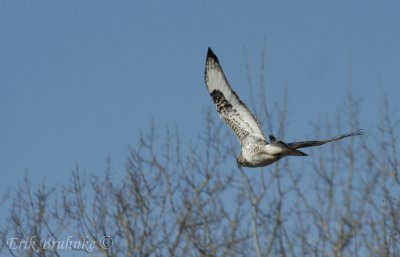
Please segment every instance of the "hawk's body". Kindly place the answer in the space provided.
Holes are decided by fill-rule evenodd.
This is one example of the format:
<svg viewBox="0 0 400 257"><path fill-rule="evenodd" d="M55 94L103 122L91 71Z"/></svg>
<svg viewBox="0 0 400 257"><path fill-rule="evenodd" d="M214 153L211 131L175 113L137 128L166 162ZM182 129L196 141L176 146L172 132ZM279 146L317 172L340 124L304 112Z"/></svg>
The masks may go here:
<svg viewBox="0 0 400 257"><path fill-rule="evenodd" d="M270 139L270 143L267 142L258 122L254 116L231 88L225 76L217 58L209 47L207 54L205 76L205 81L213 101L220 116L231 128L240 141L241 147L241 153L237 160L238 166L257 167L265 166L269 165L285 156L306 156L308 155L296 149L307 147L320 145L347 137L357 135L361 135L362 131L360 130L327 140L319 141L306 141L290 143L287 144L281 141L276 140L271 134Z"/></svg>

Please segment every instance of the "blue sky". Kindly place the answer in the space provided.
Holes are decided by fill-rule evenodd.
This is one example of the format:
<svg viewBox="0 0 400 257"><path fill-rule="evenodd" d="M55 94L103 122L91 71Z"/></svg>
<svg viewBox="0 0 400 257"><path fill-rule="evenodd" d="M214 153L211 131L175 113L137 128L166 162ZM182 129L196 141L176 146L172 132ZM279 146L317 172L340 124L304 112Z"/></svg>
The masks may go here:
<svg viewBox="0 0 400 257"><path fill-rule="evenodd" d="M385 92L394 106L400 94L399 76L400 72L400 1L249 1L245 3L228 1L122 1L87 0L52 1L17 1L5 0L0 2L0 170L3 178L0 182L1 194L9 187L15 187L26 173L36 182L45 177L51 186L66 183L70 178L70 171L78 164L88 173L100 173L104 170L107 156L111 158L114 168L122 173L129 150L137 142L139 129L146 130L152 118L161 131L167 126L178 127L184 140L197 137L203 129L205 112L212 104L204 84L203 73L207 47L211 46L217 55L232 86L245 102L249 100L244 53L245 48L254 85L258 82L260 57L264 40L266 44L266 69L267 95L272 104L280 101L284 86L288 88L290 121L289 137L300 139L312 134L311 124L335 115L344 106L351 65L352 91L362 101L361 118L363 128L367 130L377 125L380 98Z"/></svg>

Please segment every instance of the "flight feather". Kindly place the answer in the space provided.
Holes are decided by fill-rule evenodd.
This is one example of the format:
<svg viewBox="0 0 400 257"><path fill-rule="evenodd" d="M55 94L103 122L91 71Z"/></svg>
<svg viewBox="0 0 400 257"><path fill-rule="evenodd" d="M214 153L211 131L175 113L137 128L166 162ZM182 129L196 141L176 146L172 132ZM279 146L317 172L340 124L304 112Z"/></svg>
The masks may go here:
<svg viewBox="0 0 400 257"><path fill-rule="evenodd" d="M205 74L205 82L212 99L220 116L233 131L238 138L242 146L248 144L266 142L265 137L257 120L247 107L232 89L228 82L220 65L217 57L209 47L207 55Z"/></svg>

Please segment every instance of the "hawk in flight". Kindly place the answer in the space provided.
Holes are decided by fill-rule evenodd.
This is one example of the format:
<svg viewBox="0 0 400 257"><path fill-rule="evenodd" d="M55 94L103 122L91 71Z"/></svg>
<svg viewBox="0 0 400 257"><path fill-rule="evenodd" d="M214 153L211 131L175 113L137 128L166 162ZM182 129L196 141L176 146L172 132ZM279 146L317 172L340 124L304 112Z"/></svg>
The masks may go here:
<svg viewBox="0 0 400 257"><path fill-rule="evenodd" d="M233 131L240 141L241 147L241 152L237 159L237 163L238 167L244 166L249 167L257 167L266 166L271 164L286 156L307 156L307 154L297 149L321 145L348 137L364 134L362 130L359 130L325 140L304 141L288 143L278 140L272 135L269 136L270 143L268 143L260 127L259 123L255 117L232 89L227 80L220 65L217 57L209 47L208 50L205 71L205 82L212 99L221 118Z"/></svg>

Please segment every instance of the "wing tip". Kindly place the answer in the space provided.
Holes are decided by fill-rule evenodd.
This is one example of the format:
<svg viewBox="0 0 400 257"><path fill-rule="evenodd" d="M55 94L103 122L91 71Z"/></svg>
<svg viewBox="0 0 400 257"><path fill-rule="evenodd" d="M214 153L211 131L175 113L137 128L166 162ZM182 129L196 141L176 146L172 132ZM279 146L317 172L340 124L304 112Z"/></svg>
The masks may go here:
<svg viewBox="0 0 400 257"><path fill-rule="evenodd" d="M273 143L277 142L277 140L275 136L271 134L270 133L269 138L271 143Z"/></svg>
<svg viewBox="0 0 400 257"><path fill-rule="evenodd" d="M354 134L357 135L364 135L365 133L366 132L362 129L359 129L355 131Z"/></svg>
<svg viewBox="0 0 400 257"><path fill-rule="evenodd" d="M211 59L215 61L217 63L219 63L218 57L216 56L210 47L208 47L207 56L207 60Z"/></svg>
<svg viewBox="0 0 400 257"><path fill-rule="evenodd" d="M358 130L345 134L345 137L354 136L361 136L365 134L365 131L362 129L358 129Z"/></svg>

